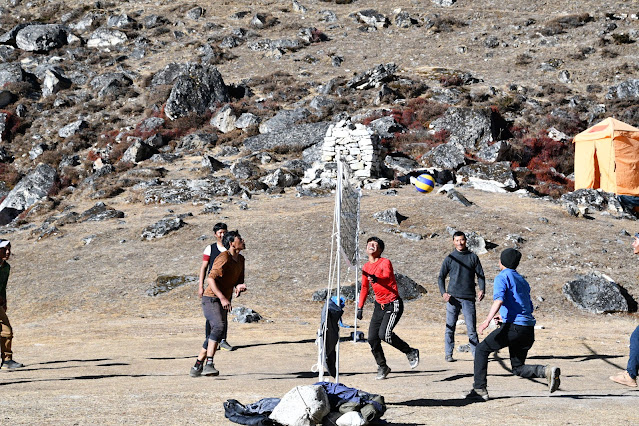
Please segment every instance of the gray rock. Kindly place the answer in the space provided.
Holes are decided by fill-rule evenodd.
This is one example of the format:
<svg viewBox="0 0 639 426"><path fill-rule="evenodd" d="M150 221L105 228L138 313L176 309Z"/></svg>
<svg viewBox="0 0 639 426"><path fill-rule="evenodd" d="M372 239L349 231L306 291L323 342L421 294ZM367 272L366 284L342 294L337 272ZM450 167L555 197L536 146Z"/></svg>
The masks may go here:
<svg viewBox="0 0 639 426"><path fill-rule="evenodd" d="M578 189L578 190L568 193L562 195L560 199L561 203L568 212L577 217L581 211L582 214L590 211L607 211L618 217L624 217L625 214L623 208L614 194L605 192L600 190L590 189Z"/></svg>
<svg viewBox="0 0 639 426"><path fill-rule="evenodd" d="M160 128L165 124L165 120L160 117L149 117L140 122L137 127L137 130L142 133L147 133L156 131Z"/></svg>
<svg viewBox="0 0 639 426"><path fill-rule="evenodd" d="M414 160L410 158L402 157L394 157L387 155L384 159L384 165L388 168L397 171L401 175L406 175L415 169L419 169L419 164Z"/></svg>
<svg viewBox="0 0 639 426"><path fill-rule="evenodd" d="M122 14L120 15L113 15L108 18L107 23L107 27L112 28L122 28L124 29L129 28L133 28L133 29L137 27L137 23L135 19L131 18L128 14Z"/></svg>
<svg viewBox="0 0 639 426"><path fill-rule="evenodd" d="M480 149L475 155L479 160L486 162L492 163L504 160L507 156L510 151L510 144L506 141L498 141Z"/></svg>
<svg viewBox="0 0 639 426"><path fill-rule="evenodd" d="M32 52L46 52L61 47L67 43L67 31L63 26L55 24L34 24L25 27L18 31L15 37L16 46L22 50Z"/></svg>
<svg viewBox="0 0 639 426"><path fill-rule="evenodd" d="M386 210L377 212L372 215L379 222L388 224L393 225L398 225L404 220L408 218L398 213L397 208L391 208Z"/></svg>
<svg viewBox="0 0 639 426"><path fill-rule="evenodd" d="M11 46L4 45L0 45L0 62L10 63L15 61L17 59L18 55L17 49Z"/></svg>
<svg viewBox="0 0 639 426"><path fill-rule="evenodd" d="M48 148L46 144L40 143L42 144L36 144L29 152L29 157L32 161L33 160L39 156L44 153L44 151Z"/></svg>
<svg viewBox="0 0 639 426"><path fill-rule="evenodd" d="M146 292L147 295L153 297L166 293L176 288L186 285L192 286L198 282L198 276L173 276L161 275L156 278L155 283Z"/></svg>
<svg viewBox="0 0 639 426"><path fill-rule="evenodd" d="M489 110L479 110L467 108L450 107L446 112L443 117L435 120L430 124L430 128L436 131L446 130L450 135L449 143L458 145L470 153L475 153L487 146L493 141L500 140L502 135L506 135L508 129L502 128L496 119L495 113Z"/></svg>
<svg viewBox="0 0 639 426"><path fill-rule="evenodd" d="M242 129L243 130L258 126L261 120L261 118L251 113L244 113L236 120L235 124L236 128Z"/></svg>
<svg viewBox="0 0 639 426"><path fill-rule="evenodd" d="M70 28L79 33L83 33L100 25L100 23L104 18L104 12L100 11L92 11L87 13L80 19L77 22L68 24Z"/></svg>
<svg viewBox="0 0 639 426"><path fill-rule="evenodd" d="M160 185L148 188L145 192L145 204L157 203L168 204L181 204L186 203L201 204L205 204L212 201L217 197L222 196L231 196L239 193L241 189L239 185L235 180L223 177L210 177L206 179L179 179L161 183Z"/></svg>
<svg viewBox="0 0 639 426"><path fill-rule="evenodd" d="M260 172L259 167L247 160L240 159L231 165L230 170L235 177L239 179L248 179L255 176L259 176Z"/></svg>
<svg viewBox="0 0 639 426"><path fill-rule="evenodd" d="M630 79L616 86L611 86L607 95L606 96L607 99L639 99L639 79Z"/></svg>
<svg viewBox="0 0 639 426"><path fill-rule="evenodd" d="M491 164L481 163L477 163L462 167L457 172L457 183L467 183L473 186L474 188L491 192L504 192L516 190L518 187L511 169L509 162L504 161Z"/></svg>
<svg viewBox="0 0 639 426"><path fill-rule="evenodd" d="M395 273L395 276L400 296L403 300L414 300L420 298L422 295L427 293L426 289L407 276L400 273Z"/></svg>
<svg viewBox="0 0 639 426"><path fill-rule="evenodd" d="M72 155L63 155L58 166L60 171L66 167L74 167L80 164L80 159L79 155L75 154L70 154Z"/></svg>
<svg viewBox="0 0 639 426"><path fill-rule="evenodd" d="M136 164L149 158L156 152L154 148L139 140L133 143L124 153L120 161L122 163L129 163Z"/></svg>
<svg viewBox="0 0 639 426"><path fill-rule="evenodd" d="M272 51L278 49L282 51L296 51L304 47L304 43L300 40L296 39L280 39L276 40L266 39L259 39L261 40L254 41L247 44L248 48L254 51Z"/></svg>
<svg viewBox="0 0 639 426"><path fill-rule="evenodd" d="M88 127L88 123L84 120L80 119L66 125L57 131L60 138L68 138L77 134L82 130Z"/></svg>
<svg viewBox="0 0 639 426"><path fill-rule="evenodd" d="M296 12L301 13L303 14L307 12L307 8L301 4L296 0L293 0L292 3L293 10Z"/></svg>
<svg viewBox="0 0 639 426"><path fill-rule="evenodd" d="M454 189L451 189L447 191L447 197L452 200L455 201L459 202L465 206L466 208L474 204L466 198L463 194L458 191Z"/></svg>
<svg viewBox="0 0 639 426"><path fill-rule="evenodd" d="M44 74L44 78L42 84L42 96L44 97L49 96L67 88L71 87L71 81L62 75L52 70L46 70Z"/></svg>
<svg viewBox="0 0 639 426"><path fill-rule="evenodd" d="M218 139L217 135L213 133L195 133L184 136L178 143L176 147L176 151L187 151L204 150L214 146Z"/></svg>
<svg viewBox="0 0 639 426"><path fill-rule="evenodd" d="M431 0L431 2L439 6L445 7L449 7L453 5L456 1L457 0Z"/></svg>
<svg viewBox="0 0 639 426"><path fill-rule="evenodd" d="M243 41L241 38L234 36L230 35L223 38L219 45L222 49L223 48L231 49L241 45Z"/></svg>
<svg viewBox="0 0 639 426"><path fill-rule="evenodd" d="M317 161L320 161L322 157L322 149L323 139L321 141L307 148L302 151L302 161L308 164L312 164Z"/></svg>
<svg viewBox="0 0 639 426"><path fill-rule="evenodd" d="M279 168L264 177L259 180L264 183L270 187L278 187L282 188L291 187L297 185L301 180L298 176L285 169Z"/></svg>
<svg viewBox="0 0 639 426"><path fill-rule="evenodd" d="M181 75L187 73L189 64L170 63L163 68L154 75L151 81L151 85L152 87L160 85L168 85L173 84L176 79Z"/></svg>
<svg viewBox="0 0 639 426"><path fill-rule="evenodd" d="M312 99L309 103L309 107L316 110L329 109L334 107L336 103L331 97L323 95L318 95Z"/></svg>
<svg viewBox="0 0 639 426"><path fill-rule="evenodd" d="M194 20L198 20L204 16L204 9L201 7L197 6L187 11L186 16L189 19Z"/></svg>
<svg viewBox="0 0 639 426"><path fill-rule="evenodd" d="M268 133L247 138L244 141L245 148L254 151L280 149L292 151L300 151L316 144L323 143L324 137L328 128L331 123L325 122L311 123L295 125L283 130Z"/></svg>
<svg viewBox="0 0 639 426"><path fill-rule="evenodd" d="M400 28L408 28L418 24L417 20L411 17L409 13L405 11L401 11L395 15L394 20L396 26Z"/></svg>
<svg viewBox="0 0 639 426"><path fill-rule="evenodd" d="M141 238L143 240L150 240L163 237L170 233L179 229L185 225L182 219L177 217L167 217L160 220L154 224L147 227L142 231Z"/></svg>
<svg viewBox="0 0 639 426"><path fill-rule="evenodd" d="M202 168L206 169L210 172L213 173L220 170L225 169L226 165L213 157L206 155L202 157Z"/></svg>
<svg viewBox="0 0 639 426"><path fill-rule="evenodd" d="M375 10L371 9L359 11L352 15L360 22L369 26L373 27L377 29L381 29L386 27L390 25L389 19L384 15Z"/></svg>
<svg viewBox="0 0 639 426"><path fill-rule="evenodd" d="M259 130L261 134L264 134L284 130L305 119L311 114L306 108L298 108L293 110L281 110L277 112L275 116L270 119L263 122L259 125Z"/></svg>
<svg viewBox="0 0 639 426"><path fill-rule="evenodd" d="M17 25L10 30L6 32L0 36L0 44L6 44L14 46L16 45L16 37L18 32L23 29L30 25L34 25L31 23L22 23Z"/></svg>
<svg viewBox="0 0 639 426"><path fill-rule="evenodd" d="M194 113L199 115L203 114L208 110L214 110L219 103L225 103L230 100L227 87L224 82L221 75L215 66L188 63L185 72L181 74L176 78L169 97L166 103L165 110L166 116L173 120L173 119Z"/></svg>
<svg viewBox="0 0 639 426"><path fill-rule="evenodd" d="M121 31L112 29L103 28L99 28L93 32L87 41L87 46L93 48L107 48L119 45L124 43L127 41L127 37L125 33Z"/></svg>
<svg viewBox="0 0 639 426"><path fill-rule="evenodd" d="M6 113L0 112L0 141L6 140L8 131L7 130L9 118L9 115Z"/></svg>
<svg viewBox="0 0 639 426"><path fill-rule="evenodd" d="M106 206L106 204L102 202L99 202L89 209L85 211L78 217L78 221L82 222L89 221L101 221L114 218L124 218L125 215L124 212L117 210L111 207Z"/></svg>
<svg viewBox="0 0 639 426"><path fill-rule="evenodd" d="M405 127L395 121L395 119L391 116L384 116L371 122L368 127L370 128L382 138L393 138L395 133L403 133L406 129Z"/></svg>
<svg viewBox="0 0 639 426"><path fill-rule="evenodd" d="M38 201L46 197L56 181L57 177L57 173L55 169L47 164L39 164L34 170L19 181L18 183L0 204L0 225L5 225L9 223L21 213Z"/></svg>
<svg viewBox="0 0 639 426"><path fill-rule="evenodd" d="M588 275L578 276L578 278L565 284L562 289L565 296L579 308L595 313L624 312L628 312L628 302L622 293L620 286L614 282L611 278L598 272L595 272Z"/></svg>
<svg viewBox="0 0 639 426"><path fill-rule="evenodd" d="M5 84L25 81L26 76L21 66L17 63L4 63L0 65L0 87L3 87Z"/></svg>
<svg viewBox="0 0 639 426"><path fill-rule="evenodd" d="M234 317L233 321L241 323L253 323L258 322L262 319L261 315L251 309L244 307L236 307L231 310L231 313Z"/></svg>
<svg viewBox="0 0 639 426"><path fill-rule="evenodd" d="M422 156L422 162L426 165L446 169L455 170L459 167L465 164L465 157L463 149L456 144L446 143L437 146Z"/></svg>
<svg viewBox="0 0 639 426"><path fill-rule="evenodd" d="M392 81L394 79L394 75L397 70L397 67L395 63L390 63L386 64L381 64L363 73L358 74L346 83L346 87L361 90L368 89L381 86L384 83Z"/></svg>
<svg viewBox="0 0 639 426"><path fill-rule="evenodd" d="M210 120L210 125L218 129L223 133L227 133L232 131L236 129L236 122L237 120L230 105L227 104L220 109Z"/></svg>
<svg viewBox="0 0 639 426"><path fill-rule="evenodd" d="M110 72L99 75L92 79L90 83L91 88L95 91L97 91L98 97L113 96L117 96L125 92L133 83L132 79L125 74L118 72L114 73Z"/></svg>
<svg viewBox="0 0 639 426"><path fill-rule="evenodd" d="M321 16L321 20L327 23L334 23L338 21L337 15L331 10L322 10L318 12Z"/></svg>

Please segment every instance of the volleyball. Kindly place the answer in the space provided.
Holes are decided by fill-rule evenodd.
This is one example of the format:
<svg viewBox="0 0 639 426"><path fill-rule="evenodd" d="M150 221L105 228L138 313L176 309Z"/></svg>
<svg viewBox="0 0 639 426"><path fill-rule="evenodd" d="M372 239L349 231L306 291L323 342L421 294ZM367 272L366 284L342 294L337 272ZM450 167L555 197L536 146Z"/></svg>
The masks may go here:
<svg viewBox="0 0 639 426"><path fill-rule="evenodd" d="M434 188L435 184L434 180L432 176L428 174L422 174L416 178L414 183L415 187L418 192L427 193L431 192Z"/></svg>

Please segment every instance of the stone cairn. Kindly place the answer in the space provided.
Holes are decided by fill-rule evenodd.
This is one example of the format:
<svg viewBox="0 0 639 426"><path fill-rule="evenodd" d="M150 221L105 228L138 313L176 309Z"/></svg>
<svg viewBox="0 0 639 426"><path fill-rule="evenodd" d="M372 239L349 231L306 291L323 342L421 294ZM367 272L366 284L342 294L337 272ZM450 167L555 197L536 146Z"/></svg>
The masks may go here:
<svg viewBox="0 0 639 426"><path fill-rule="evenodd" d="M312 168L308 169L301 183L305 186L326 188L335 186L337 175L337 169L336 160L344 159L352 173L351 183L361 187L370 178L375 178L380 174L381 166L380 161L382 157L380 139L371 129L360 123L352 123L348 120L342 120L328 127L321 150L321 161L315 163Z"/></svg>

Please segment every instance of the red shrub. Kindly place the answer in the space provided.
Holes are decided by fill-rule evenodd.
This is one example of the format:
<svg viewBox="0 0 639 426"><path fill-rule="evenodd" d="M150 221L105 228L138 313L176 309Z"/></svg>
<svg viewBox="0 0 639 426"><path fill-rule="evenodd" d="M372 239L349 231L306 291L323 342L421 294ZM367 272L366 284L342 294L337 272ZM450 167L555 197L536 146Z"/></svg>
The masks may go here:
<svg viewBox="0 0 639 426"><path fill-rule="evenodd" d="M92 162L98 160L96 159L101 158L100 154L96 153L94 150L90 150L87 155L87 160L92 161Z"/></svg>

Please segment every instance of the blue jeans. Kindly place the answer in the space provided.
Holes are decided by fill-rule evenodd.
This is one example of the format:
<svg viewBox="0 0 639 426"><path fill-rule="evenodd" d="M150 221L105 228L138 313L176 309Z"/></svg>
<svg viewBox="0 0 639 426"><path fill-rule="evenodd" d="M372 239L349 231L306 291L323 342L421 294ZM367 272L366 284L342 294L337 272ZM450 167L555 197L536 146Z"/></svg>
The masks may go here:
<svg viewBox="0 0 639 426"><path fill-rule="evenodd" d="M476 328L476 313L474 300L460 299L451 296L446 305L446 320L445 343L445 354L452 356L455 344L454 335L460 311L463 313L467 329L471 352L474 358L476 348L479 343Z"/></svg>
<svg viewBox="0 0 639 426"><path fill-rule="evenodd" d="M628 362L627 367L627 372L633 379L637 378L639 367L639 325L631 335L630 340L630 353Z"/></svg>

